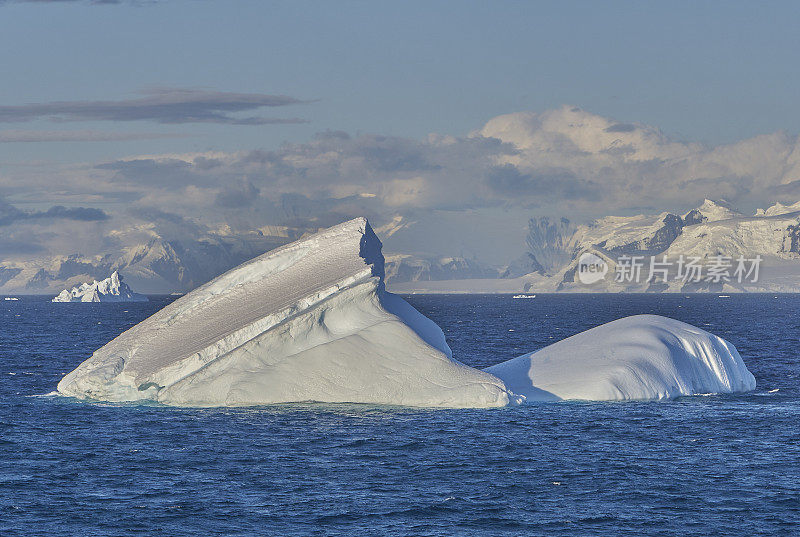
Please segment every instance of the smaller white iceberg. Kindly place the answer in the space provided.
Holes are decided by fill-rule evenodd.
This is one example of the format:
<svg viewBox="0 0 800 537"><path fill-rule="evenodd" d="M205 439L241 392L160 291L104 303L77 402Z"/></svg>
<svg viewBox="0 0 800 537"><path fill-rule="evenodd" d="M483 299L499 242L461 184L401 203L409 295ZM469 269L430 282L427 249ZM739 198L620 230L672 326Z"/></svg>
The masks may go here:
<svg viewBox="0 0 800 537"><path fill-rule="evenodd" d="M4 300L7 301L19 301L19 298L15 297L4 297Z"/></svg>
<svg viewBox="0 0 800 537"><path fill-rule="evenodd" d="M52 299L52 302L144 302L149 300L146 296L132 291L130 287L122 281L122 276L115 270L109 278L99 281L94 281L91 283L85 283L70 290L65 289L59 295Z"/></svg>
<svg viewBox="0 0 800 537"><path fill-rule="evenodd" d="M724 339L681 321L654 315L637 315L616 320L575 335L536 351L484 369L504 382L507 389L529 401L580 400L607 401L636 400L662 400L691 395L737 393L755 389L755 379L746 367L735 347Z"/></svg>

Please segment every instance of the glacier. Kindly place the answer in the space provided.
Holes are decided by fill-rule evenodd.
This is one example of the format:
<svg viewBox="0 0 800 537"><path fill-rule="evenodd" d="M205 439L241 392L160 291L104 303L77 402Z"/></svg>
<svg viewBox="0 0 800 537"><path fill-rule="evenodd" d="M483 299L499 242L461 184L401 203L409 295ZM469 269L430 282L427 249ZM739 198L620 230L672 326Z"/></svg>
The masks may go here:
<svg viewBox="0 0 800 537"><path fill-rule="evenodd" d="M500 407L518 403L563 399L617 400L624 399L662 399L701 393L725 393L752 389L755 383L732 344L694 327L664 317L640 316L614 321L538 351L480 371L455 360L440 328L401 298L385 290L382 245L365 218L358 218L306 237L255 258L192 291L106 344L58 383L59 394L92 400L123 401L149 400L176 406L242 406L293 402L362 403L430 407Z"/></svg>
<svg viewBox="0 0 800 537"><path fill-rule="evenodd" d="M70 290L66 289L53 298L51 302L145 302L149 299L144 295L133 292L129 286L121 280L124 278L115 270L109 277L100 281L95 280L91 283L83 283L82 285L74 287Z"/></svg>
<svg viewBox="0 0 800 537"><path fill-rule="evenodd" d="M755 379L746 367L735 347L724 339L681 321L654 315L635 315L610 322L577 334L539 350L484 369L502 380L508 389L530 401L577 400L611 401L630 400L661 400L693 395L746 392L755 389Z"/></svg>

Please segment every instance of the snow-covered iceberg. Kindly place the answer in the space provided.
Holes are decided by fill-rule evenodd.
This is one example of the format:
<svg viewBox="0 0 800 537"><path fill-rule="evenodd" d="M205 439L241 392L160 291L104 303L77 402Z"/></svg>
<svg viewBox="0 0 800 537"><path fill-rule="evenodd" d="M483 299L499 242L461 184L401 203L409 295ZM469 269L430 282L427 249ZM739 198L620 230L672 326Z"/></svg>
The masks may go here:
<svg viewBox="0 0 800 537"><path fill-rule="evenodd" d="M735 347L723 339L691 325L673 319L652 315L637 315L613 321L578 334L536 351L485 369L503 381L509 390L531 401L563 400L659 400L691 395L744 392L755 389L755 379L747 369Z"/></svg>
<svg viewBox="0 0 800 537"><path fill-rule="evenodd" d="M355 219L264 254L224 274L179 299L104 346L60 381L58 391L65 395L111 401L151 400L174 405L227 406L309 401L364 403L438 407L495 407L527 401L571 399L600 400L662 399L704 393L726 393L753 389L756 383L733 346L722 339L680 321L654 316L635 316L608 323L531 353L480 371L454 360L441 329L398 296L385 291L382 245L365 219Z"/></svg>
<svg viewBox="0 0 800 537"><path fill-rule="evenodd" d="M51 302L144 302L149 300L146 296L132 291L130 287L122 281L122 276L115 270L109 278L99 281L95 281L74 287L70 290L66 289L53 298Z"/></svg>
<svg viewBox="0 0 800 537"><path fill-rule="evenodd" d="M369 403L417 406L486 407L507 405L511 397L498 378L455 361L440 328L400 298L384 290L382 245L364 218L357 218L264 254L224 274L179 299L110 342L62 379L57 390L65 395L113 401L154 400L168 404L200 406L243 405L307 401Z"/></svg>

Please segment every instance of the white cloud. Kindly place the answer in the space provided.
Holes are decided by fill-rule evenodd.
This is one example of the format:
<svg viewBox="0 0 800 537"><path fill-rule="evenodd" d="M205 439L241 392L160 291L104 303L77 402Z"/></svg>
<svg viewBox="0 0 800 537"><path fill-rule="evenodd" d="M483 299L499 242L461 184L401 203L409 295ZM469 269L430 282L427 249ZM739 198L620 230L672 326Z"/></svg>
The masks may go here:
<svg viewBox="0 0 800 537"><path fill-rule="evenodd" d="M528 112L501 116L493 119L475 134L494 137L513 144L520 150L516 154L497 157L498 163L514 165L521 173L534 175L548 169L558 168L569 175L600 186L600 196L568 205L589 215L597 215L649 206L668 209L690 205L706 197L725 197L748 208L783 197L798 195L782 187L800 179L800 145L797 137L778 132L718 147L674 141L652 126L636 124L623 124L570 106L538 114Z"/></svg>

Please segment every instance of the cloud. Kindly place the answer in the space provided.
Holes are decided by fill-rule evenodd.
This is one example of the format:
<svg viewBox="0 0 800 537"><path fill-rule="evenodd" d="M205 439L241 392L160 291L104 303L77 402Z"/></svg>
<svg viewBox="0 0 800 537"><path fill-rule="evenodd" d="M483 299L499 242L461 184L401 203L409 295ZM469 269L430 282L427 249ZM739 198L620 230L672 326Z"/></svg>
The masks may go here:
<svg viewBox="0 0 800 537"><path fill-rule="evenodd" d="M637 129L636 125L631 124L627 123L616 123L606 128L605 127L604 131L610 133L618 132L619 133L626 132L632 132Z"/></svg>
<svg viewBox="0 0 800 537"><path fill-rule="evenodd" d="M115 172L111 179L118 182L129 182L141 185L152 184L162 184L166 179L169 185L173 186L183 183L196 183L198 178L189 172L195 163L175 158L165 158L159 159L148 158L121 160L99 164L95 167L100 170L109 170Z"/></svg>
<svg viewBox="0 0 800 537"><path fill-rule="evenodd" d="M245 180L242 183L225 187L217 194L215 202L217 206L227 208L240 208L250 206L254 203L260 191L250 182Z"/></svg>
<svg viewBox="0 0 800 537"><path fill-rule="evenodd" d="M102 210L96 208L76 207L54 206L45 211L26 213L28 218L42 218L63 219L87 222L94 222L107 220L111 217Z"/></svg>
<svg viewBox="0 0 800 537"><path fill-rule="evenodd" d="M302 143L288 143L273 149L141 155L97 163L55 165L45 162L23 166L4 166L0 175L0 194L25 202L68 207L102 206L107 218L87 226L77 212L67 213L54 209L24 215L17 208L0 210L0 221L6 220L0 238L20 227L36 228L40 242L52 252L79 241L85 254L107 253L156 235L166 239L199 240L215 233L255 233L266 225L314 229L360 215L367 216L376 227L396 220L415 222L387 238L387 252L399 247L426 254L455 255L471 252L486 261L502 263L510 253L523 251L526 220L533 216L566 216L575 222L603 216L665 211L686 212L706 198L725 198L746 212L778 202L796 202L800 196L800 143L796 136L774 133L715 147L673 140L653 126L615 121L570 106L539 113L527 112L499 116L468 136L433 135L420 139L374 134L351 135L340 131L325 131ZM105 243L95 237L104 232Z"/></svg>
<svg viewBox="0 0 800 537"><path fill-rule="evenodd" d="M534 196L535 206L549 200L598 199L602 196L602 190L599 185L591 181L581 179L568 169L556 168L533 171L529 173L523 173L515 166L511 164L491 167L487 177L487 182L493 190L506 196L527 197Z"/></svg>
<svg viewBox="0 0 800 537"><path fill-rule="evenodd" d="M213 214L215 209L249 208L254 219L281 216L295 218L294 211L286 207L292 203L313 203L331 213L356 215L364 211L374 214L392 210L458 208L466 206L491 206L502 204L508 197L504 194L498 195L484 183L486 173L492 168L496 157L513 154L514 148L497 140L484 138L432 137L422 141L378 135L347 136L342 133L325 133L306 143L286 144L278 150L145 156L96 164L94 170L108 173L105 177L109 182L132 189L139 189L149 197L176 207L184 204L190 187L195 200L211 194L212 206L205 214Z"/></svg>
<svg viewBox="0 0 800 537"><path fill-rule="evenodd" d="M119 141L150 140L168 138L180 138L189 137L189 135L173 133L137 133L109 132L89 130L59 131L25 130L5 130L0 132L0 143L39 142L96 142Z"/></svg>
<svg viewBox="0 0 800 537"><path fill-rule="evenodd" d="M109 220L110 216L100 209L83 207L75 207L53 206L45 211L24 211L5 201L0 198L0 226L4 226L12 224L19 221L26 221L52 219L55 220L70 220L84 222L96 222Z"/></svg>
<svg viewBox="0 0 800 537"><path fill-rule="evenodd" d="M241 93L170 88L156 88L143 92L145 96L133 99L110 101L65 101L6 106L0 106L0 122L24 122L42 119L60 122L79 121L151 121L164 124L207 123L238 125L258 125L303 123L307 121L299 118L274 118L253 116L237 117L229 114L247 112L264 108L284 107L308 102L289 96L252 93Z"/></svg>
<svg viewBox="0 0 800 537"><path fill-rule="evenodd" d="M207 230L207 228L193 219L168 211L163 210L153 207L132 207L126 211L128 215L133 217L137 220L147 223L157 235L171 239L178 239L182 240L191 239L195 239L203 235Z"/></svg>
<svg viewBox="0 0 800 537"><path fill-rule="evenodd" d="M583 219L612 214L627 214L645 207L684 211L705 197L723 197L745 207L772 202L777 192L789 198L798 187L781 186L800 179L800 146L795 136L771 135L717 147L674 141L653 127L638 124L635 129L619 128L620 123L570 106L538 114L526 112L493 118L483 129L465 137L433 135L421 140L374 134L354 136L335 131L324 132L303 143L290 143L273 150L146 155L100 163L83 172L108 195L122 191L139 206L150 206L182 214L201 214L203 219L214 222L235 220L239 226L271 224L365 214L388 220L400 214L409 217L429 210L454 212L492 208Z"/></svg>
<svg viewBox="0 0 800 537"><path fill-rule="evenodd" d="M35 243L28 240L5 237L0 237L0 251L6 254L37 254L46 252L46 248L40 244Z"/></svg>
<svg viewBox="0 0 800 537"><path fill-rule="evenodd" d="M526 112L495 117L475 134L495 138L514 145L519 150L514 154L496 159L498 166L513 165L520 176L510 172L490 178L490 184L511 196L516 187L518 203L524 203L527 196L551 201L541 209L555 216L566 214L574 218L586 219L609 214L629 214L643 207L655 207L661 210L682 210L693 206L704 198L725 198L746 210L772 203L781 192L788 202L796 189L784 186L800 178L800 139L785 133L774 133L715 147L673 140L653 126L620 122L573 107L565 107L540 113ZM559 169L559 181L550 180L541 173Z"/></svg>

